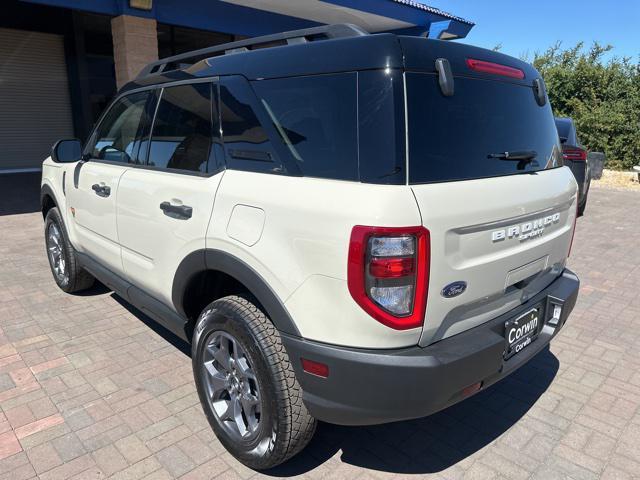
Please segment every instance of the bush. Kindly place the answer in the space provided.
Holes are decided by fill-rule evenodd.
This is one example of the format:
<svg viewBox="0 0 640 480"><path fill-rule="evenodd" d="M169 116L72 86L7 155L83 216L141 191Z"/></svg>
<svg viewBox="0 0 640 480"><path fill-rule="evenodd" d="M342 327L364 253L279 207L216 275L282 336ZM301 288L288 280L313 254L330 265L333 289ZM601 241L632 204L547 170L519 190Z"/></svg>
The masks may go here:
<svg viewBox="0 0 640 480"><path fill-rule="evenodd" d="M606 167L614 169L628 169L640 162L640 62L633 63L631 59L614 57L605 62L603 56L612 50L612 46L603 46L597 43L586 51L581 43L570 49L563 49L559 43L542 53L537 53L532 62L544 78L555 116L570 116L576 124L581 142L591 151L603 151L606 155Z"/></svg>

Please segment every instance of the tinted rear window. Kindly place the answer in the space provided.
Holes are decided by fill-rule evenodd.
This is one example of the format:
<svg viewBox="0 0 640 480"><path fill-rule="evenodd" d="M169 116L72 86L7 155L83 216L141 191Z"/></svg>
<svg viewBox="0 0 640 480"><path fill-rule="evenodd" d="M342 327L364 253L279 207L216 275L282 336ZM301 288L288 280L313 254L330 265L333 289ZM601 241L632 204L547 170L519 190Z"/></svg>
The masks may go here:
<svg viewBox="0 0 640 480"><path fill-rule="evenodd" d="M537 104L531 87L500 81L493 81L460 77L455 77L455 94L448 98L440 93L436 74L406 73L409 135L409 183L425 183L464 180L500 176L547 169L562 165L557 132L549 102L542 107ZM535 152L535 158L530 162L489 158L506 152Z"/></svg>
<svg viewBox="0 0 640 480"><path fill-rule="evenodd" d="M569 122L566 121L556 120L556 125L560 139L563 143L567 140L568 140L570 133L570 126Z"/></svg>

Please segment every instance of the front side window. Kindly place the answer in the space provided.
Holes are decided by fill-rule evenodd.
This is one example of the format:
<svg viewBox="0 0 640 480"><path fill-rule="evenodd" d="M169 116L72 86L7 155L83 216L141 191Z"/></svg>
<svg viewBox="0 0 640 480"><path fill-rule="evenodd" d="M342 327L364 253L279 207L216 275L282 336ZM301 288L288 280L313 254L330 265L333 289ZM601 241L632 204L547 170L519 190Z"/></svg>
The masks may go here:
<svg viewBox="0 0 640 480"><path fill-rule="evenodd" d="M116 101L107 113L93 134L84 152L96 159L108 161L128 163L139 163L139 159L146 155L146 146L143 140L143 131L150 121L148 113L147 103L153 92L146 91L128 95Z"/></svg>
<svg viewBox="0 0 640 480"><path fill-rule="evenodd" d="M164 88L162 92L154 122L147 165L163 169L172 169L196 172L206 172L212 144L211 99L211 84L207 82Z"/></svg>

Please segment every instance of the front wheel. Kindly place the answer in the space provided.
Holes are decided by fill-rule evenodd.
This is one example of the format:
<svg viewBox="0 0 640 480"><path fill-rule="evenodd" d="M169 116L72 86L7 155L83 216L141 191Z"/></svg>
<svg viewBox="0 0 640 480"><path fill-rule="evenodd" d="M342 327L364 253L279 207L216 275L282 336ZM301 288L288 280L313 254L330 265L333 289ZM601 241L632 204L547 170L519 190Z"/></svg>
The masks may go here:
<svg viewBox="0 0 640 480"><path fill-rule="evenodd" d="M79 264L75 250L69 241L67 235L61 215L57 207L49 209L45 219L45 240L47 255L52 273L55 281L59 288L68 293L78 292L87 289L93 285L95 280L93 276L83 269Z"/></svg>
<svg viewBox="0 0 640 480"><path fill-rule="evenodd" d="M270 321L251 299L239 296L230 296L212 302L201 314L196 325L192 346L193 370L199 396L206 416L218 438L231 454L244 464L256 470L268 469L284 462L302 450L312 438L317 423L309 414L302 400L302 393L278 332Z"/></svg>

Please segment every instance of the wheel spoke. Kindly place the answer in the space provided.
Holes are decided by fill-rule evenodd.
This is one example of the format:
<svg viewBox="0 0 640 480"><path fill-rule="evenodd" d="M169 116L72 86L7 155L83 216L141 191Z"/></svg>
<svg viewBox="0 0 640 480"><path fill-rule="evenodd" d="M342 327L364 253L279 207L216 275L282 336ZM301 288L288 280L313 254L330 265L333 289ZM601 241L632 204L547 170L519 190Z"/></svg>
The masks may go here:
<svg viewBox="0 0 640 480"><path fill-rule="evenodd" d="M218 413L219 418L222 422L223 421L233 420L233 413L232 402L228 400L220 400L224 405L224 410L221 412L219 414L216 408L216 413Z"/></svg>
<svg viewBox="0 0 640 480"><path fill-rule="evenodd" d="M240 399L236 396L232 398L233 415L236 426L241 436L245 435L247 431L244 419L242 414L243 408Z"/></svg>
<svg viewBox="0 0 640 480"><path fill-rule="evenodd" d="M228 386L226 377L219 371L213 366L213 361L205 363L205 367L209 374L210 384L214 393L216 393L227 390Z"/></svg>
<svg viewBox="0 0 640 480"><path fill-rule="evenodd" d="M229 371L230 367L229 359L230 360L229 354L227 350L221 346L214 351L213 355L218 364L226 371Z"/></svg>
<svg viewBox="0 0 640 480"><path fill-rule="evenodd" d="M215 341L208 345L207 349L210 355L226 373L230 371L230 364L229 362L230 358L228 346L228 343L221 338L217 346Z"/></svg>
<svg viewBox="0 0 640 480"><path fill-rule="evenodd" d="M244 411L247 416L254 411L259 403L259 401L257 397L251 394L246 395L242 395L241 400L242 406Z"/></svg>
<svg viewBox="0 0 640 480"><path fill-rule="evenodd" d="M236 365L240 374L242 378L255 380L255 375L250 367L246 357L242 357L237 361Z"/></svg>

